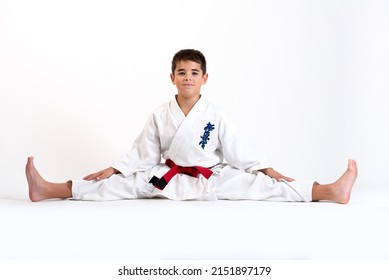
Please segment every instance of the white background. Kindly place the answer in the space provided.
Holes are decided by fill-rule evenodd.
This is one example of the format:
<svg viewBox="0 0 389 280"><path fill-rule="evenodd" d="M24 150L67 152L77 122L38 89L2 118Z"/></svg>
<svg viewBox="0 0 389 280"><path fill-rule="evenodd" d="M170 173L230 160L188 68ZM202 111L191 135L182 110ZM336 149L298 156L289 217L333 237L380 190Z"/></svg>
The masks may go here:
<svg viewBox="0 0 389 280"><path fill-rule="evenodd" d="M163 102L170 100L176 92L169 79L171 59L175 52L183 48L196 48L204 53L208 62L209 82L202 88L202 94L228 111L255 141L271 160L275 168L286 175L300 179L315 179L324 183L335 179L345 170L348 157L358 159L360 174L354 190L355 194L379 194L387 190L389 127L389 108L387 98L389 91L389 1L289 1L285 0L269 1L204 1L159 1L155 0L129 1L103 1L81 0L54 1L0 0L0 178L0 198L27 199L27 186L24 174L24 166L28 155L35 155L37 167L45 178L60 182L72 178L77 178L106 167L129 149L151 110Z"/></svg>

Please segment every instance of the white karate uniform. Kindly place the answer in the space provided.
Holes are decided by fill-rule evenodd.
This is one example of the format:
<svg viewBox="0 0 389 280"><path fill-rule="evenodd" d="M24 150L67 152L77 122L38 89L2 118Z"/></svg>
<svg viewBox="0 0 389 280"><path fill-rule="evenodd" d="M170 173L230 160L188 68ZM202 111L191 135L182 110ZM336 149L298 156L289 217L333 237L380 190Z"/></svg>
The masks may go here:
<svg viewBox="0 0 389 280"><path fill-rule="evenodd" d="M72 190L73 199L86 200L112 200L160 197L176 200L207 200L228 199L239 200L243 199L281 201L311 201L313 181L279 182L257 171L271 166L267 160L221 109L201 97L186 117L175 99L159 107L151 114L143 130L135 141L132 149L111 165L122 174L113 175L109 178L101 181L82 181L73 180ZM177 165L187 167L200 166L209 168L214 172L208 180L202 175L195 177L184 174L178 174L174 176L163 190L155 188L149 181L154 176L160 178L171 169L165 163L161 163L161 155L164 160L170 159Z"/></svg>

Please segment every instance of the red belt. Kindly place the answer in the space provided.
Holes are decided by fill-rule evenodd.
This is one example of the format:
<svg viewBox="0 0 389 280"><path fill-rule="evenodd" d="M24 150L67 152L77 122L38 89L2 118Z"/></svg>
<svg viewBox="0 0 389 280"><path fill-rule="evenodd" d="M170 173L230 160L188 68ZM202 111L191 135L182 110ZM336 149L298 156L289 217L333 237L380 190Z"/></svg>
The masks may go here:
<svg viewBox="0 0 389 280"><path fill-rule="evenodd" d="M171 168L162 178L159 178L155 176L148 182L152 184L158 189L163 190L169 182L175 175L179 173L188 175L194 177L198 177L200 173L202 175L207 179L214 173L209 169L204 167L198 166L188 167L184 167L176 165L172 160L168 159L167 161L166 159L166 165Z"/></svg>

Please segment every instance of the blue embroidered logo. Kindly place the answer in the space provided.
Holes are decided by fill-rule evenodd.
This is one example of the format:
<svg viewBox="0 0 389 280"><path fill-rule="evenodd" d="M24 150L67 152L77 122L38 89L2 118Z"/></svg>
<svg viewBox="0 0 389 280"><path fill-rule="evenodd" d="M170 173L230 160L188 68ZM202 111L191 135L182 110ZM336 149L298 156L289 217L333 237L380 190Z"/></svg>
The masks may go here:
<svg viewBox="0 0 389 280"><path fill-rule="evenodd" d="M204 128L204 132L203 136L200 136L201 140L199 143L199 144L203 150L208 142L209 139L210 141L210 132L215 129L215 125L208 122Z"/></svg>

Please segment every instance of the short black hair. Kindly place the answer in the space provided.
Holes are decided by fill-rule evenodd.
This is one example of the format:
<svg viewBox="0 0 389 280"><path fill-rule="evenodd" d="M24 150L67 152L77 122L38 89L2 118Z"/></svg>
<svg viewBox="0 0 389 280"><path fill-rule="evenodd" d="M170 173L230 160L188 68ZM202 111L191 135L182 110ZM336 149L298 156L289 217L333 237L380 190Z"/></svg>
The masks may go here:
<svg viewBox="0 0 389 280"><path fill-rule="evenodd" d="M172 73L174 74L178 62L183 61L192 61L197 63L200 64L201 69L203 73L203 75L207 73L206 70L206 61L205 57L200 51L193 49L185 49L178 51L174 56L172 62Z"/></svg>

